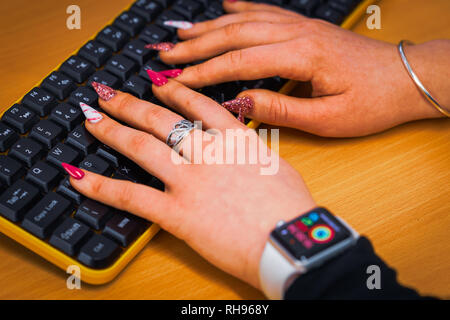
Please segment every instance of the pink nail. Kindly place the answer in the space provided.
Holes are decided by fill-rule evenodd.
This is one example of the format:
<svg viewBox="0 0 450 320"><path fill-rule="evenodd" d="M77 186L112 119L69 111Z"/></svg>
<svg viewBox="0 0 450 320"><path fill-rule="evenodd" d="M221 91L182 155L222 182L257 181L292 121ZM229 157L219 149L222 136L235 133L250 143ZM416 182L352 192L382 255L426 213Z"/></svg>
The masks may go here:
<svg viewBox="0 0 450 320"><path fill-rule="evenodd" d="M192 22L186 21L171 20L167 20L162 23L166 26L173 27L175 27L174 28L186 30L192 28L193 26Z"/></svg>
<svg viewBox="0 0 450 320"><path fill-rule="evenodd" d="M87 120L91 123L96 123L103 119L103 116L96 110L88 105L84 103L80 102L80 106Z"/></svg>
<svg viewBox="0 0 450 320"><path fill-rule="evenodd" d="M226 108L228 110L235 113L238 113L238 120L242 122L244 122L244 116L250 112L253 108L254 104L253 100L249 97L245 96L228 101L222 103L222 106Z"/></svg>
<svg viewBox="0 0 450 320"><path fill-rule="evenodd" d="M168 78L175 78L179 76L183 71L182 69L172 69L168 70L160 71L158 73Z"/></svg>
<svg viewBox="0 0 450 320"><path fill-rule="evenodd" d="M96 91L98 95L102 100L107 101L108 101L114 97L117 93L114 89L110 87L97 82L92 82L91 84L92 86Z"/></svg>
<svg viewBox="0 0 450 320"><path fill-rule="evenodd" d="M163 43L147 44L145 47L145 48L153 50L162 51L168 51L172 50L175 46L175 44L170 42L161 42Z"/></svg>
<svg viewBox="0 0 450 320"><path fill-rule="evenodd" d="M72 177L77 180L79 180L83 178L85 174L82 170L76 167L66 163L62 163L62 166L68 174Z"/></svg>
<svg viewBox="0 0 450 320"><path fill-rule="evenodd" d="M167 78L160 74L156 72L149 69L146 70L150 78L153 83L157 86L161 86L167 83L168 82Z"/></svg>

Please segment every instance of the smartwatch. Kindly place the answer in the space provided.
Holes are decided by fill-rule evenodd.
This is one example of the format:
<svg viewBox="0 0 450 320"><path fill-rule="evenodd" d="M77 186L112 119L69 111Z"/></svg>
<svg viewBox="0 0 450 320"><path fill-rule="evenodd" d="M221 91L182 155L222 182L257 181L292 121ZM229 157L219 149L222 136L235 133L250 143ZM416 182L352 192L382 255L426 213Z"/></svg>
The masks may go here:
<svg viewBox="0 0 450 320"><path fill-rule="evenodd" d="M263 252L260 262L259 279L264 293L271 299L283 299L284 293L292 282L300 275L305 273L312 269L317 267L356 244L359 234L341 219L333 215L326 208L318 207L288 222L280 221L270 235Z"/></svg>

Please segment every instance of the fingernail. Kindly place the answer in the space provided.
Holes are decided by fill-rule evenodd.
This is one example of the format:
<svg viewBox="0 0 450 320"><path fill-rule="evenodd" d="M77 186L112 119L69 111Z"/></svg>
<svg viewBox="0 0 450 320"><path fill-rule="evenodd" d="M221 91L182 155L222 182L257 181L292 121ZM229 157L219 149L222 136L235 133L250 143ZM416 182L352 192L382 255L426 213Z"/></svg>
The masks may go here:
<svg viewBox="0 0 450 320"><path fill-rule="evenodd" d="M179 76L183 71L182 69L169 69L171 70L166 70L157 72L165 77L170 78L175 78Z"/></svg>
<svg viewBox="0 0 450 320"><path fill-rule="evenodd" d="M254 103L251 97L245 96L243 97L242 97L227 101L222 103L222 106L228 110L232 112L237 113L239 114L238 119L242 122L244 122L244 116L254 107Z"/></svg>
<svg viewBox="0 0 450 320"><path fill-rule="evenodd" d="M164 21L163 25L173 27L178 29L182 29L184 30L189 29L193 27L193 25L192 23L187 21L183 21L167 20L168 21Z"/></svg>
<svg viewBox="0 0 450 320"><path fill-rule="evenodd" d="M91 123L96 123L103 119L103 117L98 111L86 104L82 102L80 102L80 106L87 120Z"/></svg>
<svg viewBox="0 0 450 320"><path fill-rule="evenodd" d="M161 42L163 43L147 44L145 47L145 48L153 50L162 51L169 51L173 49L175 45L174 43L168 42Z"/></svg>
<svg viewBox="0 0 450 320"><path fill-rule="evenodd" d="M161 86L167 83L168 81L166 77L162 75L157 72L147 69L146 71L150 78L153 83L157 86Z"/></svg>
<svg viewBox="0 0 450 320"><path fill-rule="evenodd" d="M66 163L62 163L62 166L68 174L72 177L77 180L79 180L83 178L85 174L82 170L76 167Z"/></svg>
<svg viewBox="0 0 450 320"><path fill-rule="evenodd" d="M108 101L114 97L117 93L114 89L110 87L97 82L92 82L91 84L92 86L95 90L100 98L105 101Z"/></svg>

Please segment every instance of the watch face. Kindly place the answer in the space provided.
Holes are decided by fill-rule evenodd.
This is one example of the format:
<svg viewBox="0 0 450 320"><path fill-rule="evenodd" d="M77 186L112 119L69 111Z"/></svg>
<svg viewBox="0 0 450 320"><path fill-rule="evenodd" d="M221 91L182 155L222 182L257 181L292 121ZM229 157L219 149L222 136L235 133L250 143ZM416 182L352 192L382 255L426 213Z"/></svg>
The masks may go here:
<svg viewBox="0 0 450 320"><path fill-rule="evenodd" d="M351 232L331 214L325 208L317 208L277 228L272 232L272 236L286 249L296 258L300 260L311 257L316 254L352 236Z"/></svg>

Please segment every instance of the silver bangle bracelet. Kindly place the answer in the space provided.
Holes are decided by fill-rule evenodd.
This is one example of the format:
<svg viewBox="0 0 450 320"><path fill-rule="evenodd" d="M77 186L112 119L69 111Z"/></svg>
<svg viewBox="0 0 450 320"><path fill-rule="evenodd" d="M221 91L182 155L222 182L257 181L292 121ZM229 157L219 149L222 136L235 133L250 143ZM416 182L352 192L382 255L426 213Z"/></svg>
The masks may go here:
<svg viewBox="0 0 450 320"><path fill-rule="evenodd" d="M404 40L401 40L398 45L398 50L400 54L403 63L407 71L412 79L416 85L421 91L430 103L439 111L443 114L448 117L450 117L450 112L443 108L432 96L429 92L424 86L419 79L412 69L406 57L404 50L404 44L414 44L410 41Z"/></svg>

